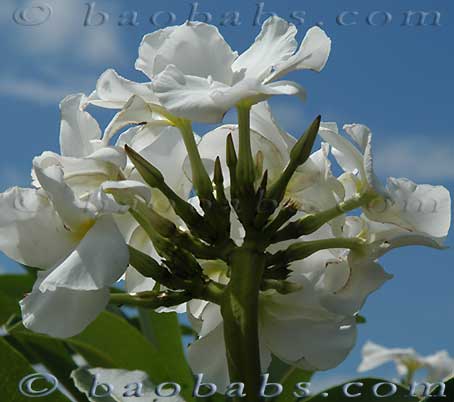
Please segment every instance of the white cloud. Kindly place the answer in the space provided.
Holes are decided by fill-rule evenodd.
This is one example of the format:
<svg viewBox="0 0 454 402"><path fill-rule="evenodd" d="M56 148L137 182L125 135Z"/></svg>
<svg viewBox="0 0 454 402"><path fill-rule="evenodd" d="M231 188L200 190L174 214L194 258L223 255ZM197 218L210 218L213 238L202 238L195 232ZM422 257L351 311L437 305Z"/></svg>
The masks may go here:
<svg viewBox="0 0 454 402"><path fill-rule="evenodd" d="M5 96L11 96L32 101L39 103L55 103L60 101L67 95L71 93L83 92L83 88L79 85L76 84L72 86L59 85L46 83L47 82L34 79L22 79L12 76L10 77L0 77L0 92Z"/></svg>
<svg viewBox="0 0 454 402"><path fill-rule="evenodd" d="M375 144L374 159L377 173L381 175L400 177L407 177L411 179L429 181L454 180L454 139L450 136L437 136L429 137L417 136L395 137L395 140L379 142L377 136L375 136Z"/></svg>
<svg viewBox="0 0 454 402"><path fill-rule="evenodd" d="M9 39L12 46L16 47L21 53L26 52L32 55L43 56L56 55L61 57L67 53L92 64L103 63L117 59L123 51L119 32L114 23L108 21L101 26L91 27L84 27L84 21L87 10L87 2L68 0L25 1L19 2L13 0L3 0L2 8L0 8L2 23L6 18L12 26L14 34ZM46 11L30 8L33 4L37 5L41 4L51 8L51 15L45 23L35 26L22 26L18 24L14 25L13 15L15 11L30 7L29 18L41 18L39 14L45 15ZM114 14L116 7L109 4L109 11Z"/></svg>
<svg viewBox="0 0 454 402"><path fill-rule="evenodd" d="M77 92L89 92L94 87L100 66L107 68L113 61L117 66L127 60L118 27L111 21L96 27L84 27L84 20L87 10L87 2L70 0L21 1L11 0L2 0L0 7L0 23L3 33L9 39L3 43L8 47L2 55L12 61L5 66L0 77L0 92L5 95L43 103L60 101L67 94ZM15 12L33 4L49 5L52 9L52 14L46 22L37 26L23 26L14 22ZM118 6L109 4L109 13L115 15ZM32 12L26 15L30 18L34 18ZM32 8L39 17L39 12Z"/></svg>

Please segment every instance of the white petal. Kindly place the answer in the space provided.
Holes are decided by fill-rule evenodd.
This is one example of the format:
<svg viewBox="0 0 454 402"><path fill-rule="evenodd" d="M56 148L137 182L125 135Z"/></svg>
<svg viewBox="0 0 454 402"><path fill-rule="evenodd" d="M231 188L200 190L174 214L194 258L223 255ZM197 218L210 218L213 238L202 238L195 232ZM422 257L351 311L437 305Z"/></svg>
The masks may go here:
<svg viewBox="0 0 454 402"><path fill-rule="evenodd" d="M350 172L355 174L359 172L363 179L365 175L363 165L363 156L355 146L350 142L339 134L336 124L330 123L323 123L320 128L319 134L323 139L325 141L333 147L333 155L339 164L345 172Z"/></svg>
<svg viewBox="0 0 454 402"><path fill-rule="evenodd" d="M106 146L99 149L93 153L88 157L89 159L107 163L112 164L120 169L124 169L126 165L127 159L125 152L122 148L114 146Z"/></svg>
<svg viewBox="0 0 454 402"><path fill-rule="evenodd" d="M104 215L121 214L126 214L129 210L129 206L125 205L119 204L112 194L106 194L101 188L96 191L92 193L91 192L87 198L87 201L96 211L98 217Z"/></svg>
<svg viewBox="0 0 454 402"><path fill-rule="evenodd" d="M129 259L129 252L126 244L113 219L109 216L104 216L97 220L93 227L88 231L75 250L44 280L40 287L41 291L51 291L61 287L77 290L96 290L113 285L124 273L128 265Z"/></svg>
<svg viewBox="0 0 454 402"><path fill-rule="evenodd" d="M356 338L356 326L353 318L348 318L342 321L334 321L328 320L320 321L307 320L303 319L281 320L267 316L262 321L265 341L272 353L282 360L295 365L306 370L315 371L325 370L336 367L345 359L355 344Z"/></svg>
<svg viewBox="0 0 454 402"><path fill-rule="evenodd" d="M389 195L389 200L385 203L379 201L371 203L366 211L369 218L380 222L392 223L408 230L427 234L434 237L439 238L445 237L448 233L451 221L451 203L450 194L448 190L442 186L418 185L407 179L402 179L388 178L387 191Z"/></svg>
<svg viewBox="0 0 454 402"><path fill-rule="evenodd" d="M225 113L240 102L246 100L252 104L259 103L274 95L295 95L305 98L304 88L293 82L285 81L275 82L265 85L255 78L247 78L241 80L231 87L209 78L207 79L194 76L185 75L174 66L170 64L156 79L153 83L153 87L162 105L173 114L190 120L208 123L215 123L221 121Z"/></svg>
<svg viewBox="0 0 454 402"><path fill-rule="evenodd" d="M154 126L168 126L170 123L166 120L159 117L152 111L161 108L153 104L147 103L140 96L132 96L125 104L122 110L116 114L105 130L103 138L103 142L106 146L114 134L126 126L133 124L151 124Z"/></svg>
<svg viewBox="0 0 454 402"><path fill-rule="evenodd" d="M218 327L207 335L199 339L189 346L188 351L188 362L194 374L198 374L202 373L204 376L204 382L208 382L216 384L219 390L225 390L227 386L230 383L224 341L223 325L219 325Z"/></svg>
<svg viewBox="0 0 454 402"><path fill-rule="evenodd" d="M237 56L225 41L215 26L199 22L190 22L179 26L163 29L145 36L139 49L139 58L136 63L136 68L142 71L153 79L169 65L175 65L183 74L205 78L212 77L212 79L223 83L230 84L232 79L233 73L231 66Z"/></svg>
<svg viewBox="0 0 454 402"><path fill-rule="evenodd" d="M412 349L388 349L384 347L369 341L364 346L362 350L362 355L363 359L361 364L358 369L359 372L363 372L371 370L380 366L390 361L395 361L404 358L414 360L418 359L416 352Z"/></svg>
<svg viewBox="0 0 454 402"><path fill-rule="evenodd" d="M148 278L144 276L131 266L129 266L126 272L125 277L125 288L128 293L139 293L153 290L156 283L152 278Z"/></svg>
<svg viewBox="0 0 454 402"><path fill-rule="evenodd" d="M35 189L23 189L15 187L5 192L0 194L0 250L14 260L31 267L44 268L50 268L69 254L74 247L76 242L71 233L67 230L48 199Z"/></svg>
<svg viewBox="0 0 454 402"><path fill-rule="evenodd" d="M251 108L250 123L251 130L255 131L269 140L277 147L282 155L287 155L287 158L292 145L297 142L296 140L280 128L275 120L268 102L262 102L255 105Z"/></svg>
<svg viewBox="0 0 454 402"><path fill-rule="evenodd" d="M123 200L122 203L127 204L133 204L133 199L137 196L141 198L148 204L151 199L151 188L143 183L141 182L130 180L123 180L121 181L112 181L104 182L101 187L103 191L113 194L117 200Z"/></svg>
<svg viewBox="0 0 454 402"><path fill-rule="evenodd" d="M353 138L354 141L359 145L360 149L364 152L366 148L368 142L371 135L371 130L367 126L360 124L348 124L343 126L344 131Z"/></svg>
<svg viewBox="0 0 454 402"><path fill-rule="evenodd" d="M101 107L118 109L123 107L130 98L134 95L138 95L150 103L155 103L157 100L153 93L151 83L137 83L122 77L113 69L107 69L100 77L97 82L96 89L87 100L93 104Z"/></svg>
<svg viewBox="0 0 454 402"><path fill-rule="evenodd" d="M331 50L331 41L324 31L318 27L313 27L308 30L302 42L300 47L296 53L286 61L277 66L275 70L267 80L268 82L281 77L292 71L304 69L313 70L319 72L325 67Z"/></svg>
<svg viewBox="0 0 454 402"><path fill-rule="evenodd" d="M89 193L97 190L102 183L107 180L116 180L120 174L120 170L124 164L125 155L124 151L118 148L109 147L100 149L86 158L80 158L66 157L50 152L45 152L34 160L34 165L43 170L53 167L55 169L62 169L64 182L74 193L79 198L84 198ZM36 169L32 170L33 185L38 188L43 187L39 181L36 173Z"/></svg>
<svg viewBox="0 0 454 402"><path fill-rule="evenodd" d="M263 23L262 28L253 45L238 57L233 64L233 70L238 71L245 69L246 77L253 77L259 79L263 79L271 73L273 67L285 61L295 52L297 45L295 38L297 31L294 25L276 16L272 16Z"/></svg>
<svg viewBox="0 0 454 402"><path fill-rule="evenodd" d="M302 285L303 290L284 295L278 293L274 293L270 295L264 295L261 299L261 308L264 312L264 317L270 320L285 321L296 321L300 320L319 321L339 320L340 316L327 310L320 304L318 294L309 281L305 278L300 278L299 284Z"/></svg>
<svg viewBox="0 0 454 402"><path fill-rule="evenodd" d="M286 95L297 96L303 101L305 101L307 96L304 88L300 85L295 82L291 81L277 81L269 83L265 86L267 89L262 91L262 93L270 96L273 95Z"/></svg>
<svg viewBox="0 0 454 402"><path fill-rule="evenodd" d="M60 141L61 153L65 156L82 157L91 154L96 148L94 141L101 139L101 131L99 126L95 119L88 113L84 109L87 103L87 99L84 94L68 95L60 104L61 117L60 136Z"/></svg>
<svg viewBox="0 0 454 402"><path fill-rule="evenodd" d="M54 207L63 221L73 232L77 232L88 225L94 217L94 211L89 209L88 205L76 198L74 193L68 185L64 181L64 174L61 168L55 165L43 169L40 165L40 159L35 158L33 162L34 171L39 182L47 193L52 201Z"/></svg>
<svg viewBox="0 0 454 402"><path fill-rule="evenodd" d="M215 123L221 121L224 115L229 108L214 99L219 90L228 88L222 83L209 79L196 76L186 76L173 65L169 65L156 78L153 83L154 90L161 104L174 115L195 121L207 123Z"/></svg>
<svg viewBox="0 0 454 402"><path fill-rule="evenodd" d="M163 175L167 185L183 198L187 197L191 188L190 182L185 175L183 170L183 166L187 156L187 151L181 134L177 128L173 127L167 127L159 129L155 129L145 126L140 134L143 140L148 136L151 140L147 146L139 137L133 140L131 145L137 150L136 145L137 143L140 150L140 154L154 165ZM155 134L159 131L159 135Z"/></svg>
<svg viewBox="0 0 454 402"><path fill-rule="evenodd" d="M202 325L200 329L199 336L203 337L207 335L212 331L216 329L220 325L221 325L223 321L220 309L220 306L213 303L208 303L203 310L200 316L202 320Z"/></svg>
<svg viewBox="0 0 454 402"><path fill-rule="evenodd" d="M353 255L348 262L333 262L327 265L324 280L331 289L329 293L322 298L322 304L331 311L335 312L339 314L352 315L357 313L361 309L369 295L381 287L386 281L390 280L393 276L386 273L380 265L370 260L355 260ZM346 277L338 277L342 273L346 273Z"/></svg>
<svg viewBox="0 0 454 402"><path fill-rule="evenodd" d="M236 149L238 150L239 144L239 137L238 126L234 125L223 125L208 133L203 136L198 146L200 154L210 175L214 173L214 161L218 155L220 158L222 171L224 172L224 185L228 188L230 182L225 152L225 147L227 136L231 134ZM278 148L279 143L276 145L265 136L251 129L251 149L254 156L260 151L265 156L263 169L268 171L270 181L275 180L285 167L288 161L288 153L282 153ZM271 133L266 133L269 137Z"/></svg>
<svg viewBox="0 0 454 402"><path fill-rule="evenodd" d="M80 291L63 288L59 288L54 291L49 291L42 293L39 289L42 281L46 279L47 272L39 272L38 279L34 286L32 293L27 296L20 302L24 326L35 332L42 333L59 338L66 338L77 335L103 311L109 300L109 289L104 289L92 291Z"/></svg>
<svg viewBox="0 0 454 402"><path fill-rule="evenodd" d="M428 376L427 381L432 382L437 382L445 380L451 377L454 373L454 359L450 357L447 351L441 351L434 354L435 355L428 356L422 359L423 364L428 371Z"/></svg>

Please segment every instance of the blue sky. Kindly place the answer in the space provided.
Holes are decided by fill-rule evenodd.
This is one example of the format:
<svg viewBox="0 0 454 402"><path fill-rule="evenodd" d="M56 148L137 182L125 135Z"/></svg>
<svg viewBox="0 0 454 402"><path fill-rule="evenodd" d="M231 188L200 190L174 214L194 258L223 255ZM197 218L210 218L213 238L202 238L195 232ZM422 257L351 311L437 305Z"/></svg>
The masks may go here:
<svg viewBox="0 0 454 402"><path fill-rule="evenodd" d="M305 105L296 99L282 98L273 100L274 111L283 126L297 136L317 114L322 114L324 121L335 121L340 124L357 122L366 124L373 129L377 169L380 176L409 177L420 183L442 184L454 192L454 131L451 121L454 105L452 94L454 87L454 5L447 2L411 0L370 2L358 1L270 0L263 3L264 10L274 12L298 24L300 38L311 25L321 22L333 41L333 49L328 65L321 75L304 71L290 77L306 86L309 96ZM141 36L158 28L149 19L153 16L156 24L163 24L170 12L175 14L177 24L189 17L192 2L175 0L133 1L95 1L95 9L109 13L109 21L101 26L83 26L87 11L86 0L59 0L39 1L34 4L51 5L53 12L48 21L38 26L25 26L13 21L21 16L15 11L29 4L22 1L2 0L0 7L0 50L3 57L0 69L0 110L2 121L2 146L0 150L0 191L12 185L28 186L31 158L45 150L58 150L59 111L58 103L67 93L92 91L99 74L109 67L115 68L123 75L138 81L146 79L132 68ZM359 328L358 347L338 369L318 376L320 382L355 377L355 369L360 360L359 349L369 339L387 346L414 347L424 355L444 348L454 355L454 323L452 319L454 271L454 258L452 249L441 252L413 248L397 251L383 259L383 266L396 277L371 297L363 311L369 322ZM258 7L256 1L234 0L228 2L200 0L197 9L212 13L214 24L219 25L227 11L237 11L241 22L239 26L220 26L221 31L233 48L242 51L252 42L259 29L253 23ZM408 10L439 11L440 26L402 26ZM118 26L120 14L137 11L138 26ZM346 15L346 21L355 25L340 26L335 19L345 11L356 12ZM395 370L388 366L372 373L392 378ZM15 266L2 255L0 264L9 271ZM107 113L98 113L101 122L107 122ZM38 9L28 17L40 18ZM382 26L383 18L393 21ZM289 17L304 17L304 22ZM452 234L447 245L453 245Z"/></svg>

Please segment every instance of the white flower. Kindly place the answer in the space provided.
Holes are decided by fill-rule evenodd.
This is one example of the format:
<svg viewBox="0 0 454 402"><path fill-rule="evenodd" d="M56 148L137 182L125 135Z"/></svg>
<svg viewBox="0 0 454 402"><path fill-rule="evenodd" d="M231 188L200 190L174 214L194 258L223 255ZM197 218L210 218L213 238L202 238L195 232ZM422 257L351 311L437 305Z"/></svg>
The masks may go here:
<svg viewBox="0 0 454 402"><path fill-rule="evenodd" d="M2 195L1 207L4 212L9 214L12 221L6 228L4 222L1 227L11 233L16 231L17 237L11 238L8 247L19 250L20 254L12 257L24 264L45 269L38 274L38 279L31 294L21 301L21 305L24 325L32 330L60 337L72 336L81 331L106 306L109 296L109 289L123 274L128 264L129 254L123 237L110 214L124 212L124 209L102 193L90 194L87 200L78 199L73 191L64 181L63 171L57 165L43 169L36 164L33 169L43 189L38 190L14 189ZM41 257L50 248L53 259ZM18 204L23 198L25 193L27 203ZM25 227L29 228L28 233L21 232ZM57 240L52 244L47 243L52 239Z"/></svg>
<svg viewBox="0 0 454 402"><path fill-rule="evenodd" d="M121 136L116 146L109 146L109 138L103 136L97 122L83 109L87 103L84 94L68 96L61 104L62 115L60 137L61 155L51 152L46 152L34 159L32 172L34 189L14 188L0 195L0 206L2 213L0 224L0 249L13 259L23 264L41 269L31 294L21 301L24 325L37 332L42 332L58 337L67 337L79 333L104 309L109 299L109 288L125 274L127 291L152 290L155 281L145 278L128 265L129 257L127 243L158 258L150 240L132 217L127 213L128 207L119 205L112 196L102 191L106 183L114 182L130 191L141 191L153 195L153 206L161 213L168 216L174 213L164 196L146 186L127 160L122 147L127 143L133 146L164 171L169 183L179 194L187 196L190 186L184 176L182 166L186 156L180 135L174 128L154 128L147 125L131 129ZM180 173L175 175L175 167Z"/></svg>
<svg viewBox="0 0 454 402"><path fill-rule="evenodd" d="M341 136L335 124L329 123L323 125L320 130L320 136L332 146L332 152L337 161L346 173L340 180L344 182L346 190L346 199L357 193L372 191L380 196L364 207L364 211L370 219L378 222L394 224L410 232L418 233L441 239L447 236L451 220L451 201L449 191L442 186L418 185L406 178L389 178L386 188L381 185L373 169L372 153L371 149L372 133L366 126L358 124L345 125L344 130L353 140L354 144Z"/></svg>
<svg viewBox="0 0 454 402"><path fill-rule="evenodd" d="M403 378L410 376L411 380L415 371L426 368L427 374L426 380L430 382L438 382L446 379L453 375L454 371L454 361L446 351L441 351L427 357L423 357L417 354L415 350L410 348L404 349L389 349L369 341L363 346L362 355L363 360L358 368L359 372L369 371L389 362L394 362L399 375Z"/></svg>
<svg viewBox="0 0 454 402"><path fill-rule="evenodd" d="M155 108L163 107L170 114L190 120L211 123L221 121L226 112L241 101L257 103L273 95L295 95L304 96L304 90L293 81L275 81L293 70L308 69L320 72L326 64L330 51L331 41L319 27L313 27L309 31L297 51L296 32L295 26L278 17L274 16L265 21L260 32L253 45L240 56L230 48L215 26L199 22L187 22L180 26L174 26L159 30L145 36L139 49L139 57L136 62L136 68L144 73L151 79L151 83L139 84L127 80L112 70L105 71L98 82L96 91L89 97L92 103L105 107L121 108L131 96L138 95Z"/></svg>

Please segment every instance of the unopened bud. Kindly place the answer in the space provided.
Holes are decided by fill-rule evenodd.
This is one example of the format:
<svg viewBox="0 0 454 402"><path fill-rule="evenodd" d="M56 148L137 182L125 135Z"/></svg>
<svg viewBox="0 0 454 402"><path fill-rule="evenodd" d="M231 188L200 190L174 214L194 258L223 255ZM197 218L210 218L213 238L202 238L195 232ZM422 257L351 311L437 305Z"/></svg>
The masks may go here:
<svg viewBox="0 0 454 402"><path fill-rule="evenodd" d="M318 133L321 121L321 116L318 116L304 133L294 146L290 152L290 157L292 162L297 166L301 165L306 162L310 155L312 151L314 143Z"/></svg>
<svg viewBox="0 0 454 402"><path fill-rule="evenodd" d="M161 172L149 162L138 153L131 148L127 145L125 145L125 150L127 154L134 166L138 171L144 180L147 184L154 188L159 188L164 182L164 178Z"/></svg>

